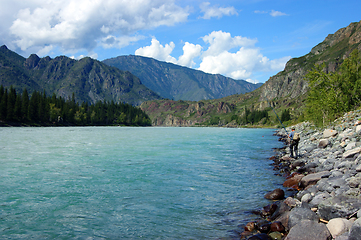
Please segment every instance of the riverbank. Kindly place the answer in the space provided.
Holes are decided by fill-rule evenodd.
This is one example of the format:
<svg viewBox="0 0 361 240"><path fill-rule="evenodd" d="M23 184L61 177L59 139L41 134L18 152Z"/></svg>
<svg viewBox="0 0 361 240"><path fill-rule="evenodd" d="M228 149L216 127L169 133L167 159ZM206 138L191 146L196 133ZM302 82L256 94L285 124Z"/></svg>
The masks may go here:
<svg viewBox="0 0 361 240"><path fill-rule="evenodd" d="M353 111L345 114L326 129L315 129L310 123L301 123L295 126L297 132L301 133L301 139L299 143L299 155L297 159L291 158L288 145L278 150L276 155L271 158L274 162L274 169L277 174L282 174L285 178L282 189L277 189L264 196L274 202L258 211L263 220L251 222L244 227L245 231L241 233L241 239L284 239L288 240L297 239L321 239L352 240L361 239L361 126L361 111ZM287 141L286 130L282 129L276 132L281 141ZM288 127L287 132L292 130Z"/></svg>

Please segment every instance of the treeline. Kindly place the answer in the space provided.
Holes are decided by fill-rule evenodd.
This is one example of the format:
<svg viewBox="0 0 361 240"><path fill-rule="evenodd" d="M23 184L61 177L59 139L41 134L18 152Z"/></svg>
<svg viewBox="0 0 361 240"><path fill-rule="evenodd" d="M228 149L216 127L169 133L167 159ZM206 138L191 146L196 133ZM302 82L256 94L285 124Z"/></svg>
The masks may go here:
<svg viewBox="0 0 361 240"><path fill-rule="evenodd" d="M45 90L43 93L35 91L30 96L26 88L22 93L17 93L13 87L5 88L1 84L0 89L0 120L4 123L15 123L35 125L62 125L85 126L100 126L115 125L138 126L151 126L151 119L140 109L129 104L123 103L105 102L99 101L94 104L89 104L85 102L80 104L76 103L74 93L71 98L65 99L54 94L50 97L46 95Z"/></svg>
<svg viewBox="0 0 361 240"><path fill-rule="evenodd" d="M244 114L241 116L234 115L232 116L232 120L236 120L237 124L242 125L252 124L256 124L263 120L262 124L264 124L269 121L269 119L268 110L251 110L247 108L245 108Z"/></svg>
<svg viewBox="0 0 361 240"><path fill-rule="evenodd" d="M270 120L267 109L262 111L258 110L251 110L245 107L244 114L240 115L234 114L229 117L227 117L223 119L220 118L220 116L214 116L204 123L204 125L212 126L217 125L224 125L234 121L239 125L246 125L251 124L251 125L260 123L261 124L266 124Z"/></svg>
<svg viewBox="0 0 361 240"><path fill-rule="evenodd" d="M305 114L306 118L312 121L319 126L324 126L346 112L353 110L361 106L361 59L358 51L354 50L347 59L345 59L336 72L325 73L325 65L318 65L306 75L309 83L310 90L307 97Z"/></svg>

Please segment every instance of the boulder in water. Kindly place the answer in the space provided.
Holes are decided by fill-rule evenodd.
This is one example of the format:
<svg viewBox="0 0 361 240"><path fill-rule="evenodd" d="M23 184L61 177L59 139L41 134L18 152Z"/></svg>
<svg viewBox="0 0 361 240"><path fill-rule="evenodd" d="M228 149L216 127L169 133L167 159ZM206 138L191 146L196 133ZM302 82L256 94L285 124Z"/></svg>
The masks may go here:
<svg viewBox="0 0 361 240"><path fill-rule="evenodd" d="M283 190L278 188L279 189L276 189L268 193L264 196L266 199L273 200L280 200L284 199L285 194Z"/></svg>

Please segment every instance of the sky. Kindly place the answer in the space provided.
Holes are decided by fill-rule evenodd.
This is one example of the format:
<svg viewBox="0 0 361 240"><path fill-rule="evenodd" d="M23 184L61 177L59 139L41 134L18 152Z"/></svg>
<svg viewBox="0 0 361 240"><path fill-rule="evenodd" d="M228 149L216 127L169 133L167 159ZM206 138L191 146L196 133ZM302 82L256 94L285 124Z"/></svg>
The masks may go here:
<svg viewBox="0 0 361 240"><path fill-rule="evenodd" d="M11 50L26 58L34 53L41 57L49 56L53 58L62 55L78 59L88 56L101 61L123 55L139 55L153 58L214 74L220 74L238 80L245 80L255 83L264 83L272 76L283 70L288 59L302 56L310 52L312 48L339 29L361 20L361 0L241 0L184 0L180 1L176 0L0 0L0 45L5 45Z"/></svg>

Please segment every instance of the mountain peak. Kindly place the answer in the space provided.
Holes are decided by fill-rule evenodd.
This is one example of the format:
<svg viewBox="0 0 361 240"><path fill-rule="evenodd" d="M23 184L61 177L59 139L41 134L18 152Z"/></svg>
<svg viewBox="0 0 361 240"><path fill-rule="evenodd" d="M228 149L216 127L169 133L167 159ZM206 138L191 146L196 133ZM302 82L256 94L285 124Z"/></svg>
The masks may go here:
<svg viewBox="0 0 361 240"><path fill-rule="evenodd" d="M6 45L2 45L0 48L0 50L8 50L7 46Z"/></svg>
<svg viewBox="0 0 361 240"><path fill-rule="evenodd" d="M32 54L28 57L30 58L27 58L24 64L27 69L31 69L35 68L38 64L40 60L40 59L36 54Z"/></svg>

